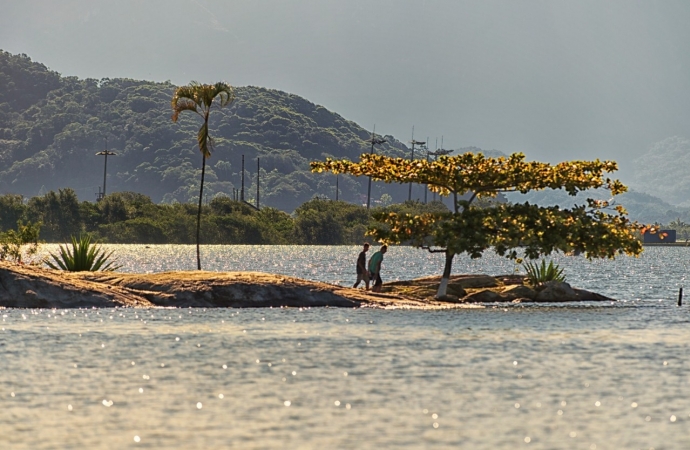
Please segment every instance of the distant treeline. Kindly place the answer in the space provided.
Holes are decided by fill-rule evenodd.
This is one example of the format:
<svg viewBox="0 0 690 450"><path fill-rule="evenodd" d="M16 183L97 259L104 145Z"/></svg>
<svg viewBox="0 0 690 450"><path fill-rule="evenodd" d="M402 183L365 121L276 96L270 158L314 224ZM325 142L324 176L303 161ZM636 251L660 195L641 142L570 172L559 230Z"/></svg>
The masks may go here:
<svg viewBox="0 0 690 450"><path fill-rule="evenodd" d="M102 242L117 243L164 244L195 244L196 217L198 205L191 203L155 204L148 196L131 192L119 192L108 195L98 202L79 201L73 189L66 188L28 199L12 194L0 196L0 232L16 229L18 223L41 223L40 238L47 242L61 243L69 241L71 237L87 232ZM201 244L314 244L333 245L362 243L367 228L373 221L372 214L377 211L420 213L448 208L439 202L424 204L415 201L370 209L350 203L315 198L304 203L291 215L272 207L257 209L250 205L224 196L218 196L202 207Z"/></svg>

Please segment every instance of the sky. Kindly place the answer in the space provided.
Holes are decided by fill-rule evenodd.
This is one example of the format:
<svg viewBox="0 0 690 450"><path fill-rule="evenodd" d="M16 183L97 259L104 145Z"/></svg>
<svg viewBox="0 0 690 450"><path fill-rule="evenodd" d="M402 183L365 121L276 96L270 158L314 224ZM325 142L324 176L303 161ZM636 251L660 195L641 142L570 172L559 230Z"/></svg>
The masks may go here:
<svg viewBox="0 0 690 450"><path fill-rule="evenodd" d="M552 162L575 159L615 159L623 168L657 142L671 136L690 137L690 1L581 0L7 0L0 0L0 50L24 54L65 76L100 79L122 77L187 84L191 80L207 83L225 81L235 86L253 85L282 90L303 97L363 126L406 142L413 138L451 149L471 146L511 153L524 152L528 158Z"/></svg>

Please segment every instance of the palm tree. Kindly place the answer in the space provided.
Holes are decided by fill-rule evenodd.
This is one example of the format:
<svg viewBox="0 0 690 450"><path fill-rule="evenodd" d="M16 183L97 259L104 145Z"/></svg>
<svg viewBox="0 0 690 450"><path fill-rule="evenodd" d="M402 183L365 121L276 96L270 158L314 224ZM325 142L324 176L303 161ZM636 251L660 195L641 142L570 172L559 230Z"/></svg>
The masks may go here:
<svg viewBox="0 0 690 450"><path fill-rule="evenodd" d="M197 266L201 271L200 250L200 224L206 159L210 157L214 142L209 133L209 117L214 101L218 99L215 103L219 108L227 106L235 100L235 95L231 86L223 82L219 82L212 85L203 84L193 81L187 86L178 87L175 91L171 102L173 111L172 120L176 123L180 113L184 111L193 111L203 118L203 123L197 134L197 138L199 149L202 155L202 166L196 234Z"/></svg>

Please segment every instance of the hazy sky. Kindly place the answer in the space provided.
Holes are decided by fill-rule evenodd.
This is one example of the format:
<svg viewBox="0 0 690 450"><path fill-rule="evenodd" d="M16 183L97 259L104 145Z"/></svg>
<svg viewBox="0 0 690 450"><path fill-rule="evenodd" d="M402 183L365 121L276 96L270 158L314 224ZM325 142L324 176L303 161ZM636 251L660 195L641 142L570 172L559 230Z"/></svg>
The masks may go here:
<svg viewBox="0 0 690 450"><path fill-rule="evenodd" d="M663 138L676 135L690 137L690 1L579 0L575 1L494 0L0 0L0 48L13 53L23 53L64 75L98 78L126 77L177 83L226 81L235 86L256 85L292 92L320 104L369 129L409 141L414 124L416 140L430 139L431 148L443 135L445 148L472 146L509 152L524 151L529 158L554 162L567 159L616 159L623 165Z"/></svg>

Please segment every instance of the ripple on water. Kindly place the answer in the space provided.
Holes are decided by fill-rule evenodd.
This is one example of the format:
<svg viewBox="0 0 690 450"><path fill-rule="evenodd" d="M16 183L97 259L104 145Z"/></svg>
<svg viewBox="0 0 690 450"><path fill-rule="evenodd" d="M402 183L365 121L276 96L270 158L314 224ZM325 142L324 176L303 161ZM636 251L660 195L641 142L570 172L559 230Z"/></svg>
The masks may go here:
<svg viewBox="0 0 690 450"><path fill-rule="evenodd" d="M631 301L625 303L536 306L507 304L495 309L444 311L388 311L343 309L199 310L3 310L0 346L0 432L9 448L124 448L135 444L156 448L510 448L527 445L534 448L686 448L689 444L685 426L690 418L690 401L682 392L689 370L686 308L675 307L676 284L682 281L685 253L675 248L610 263L562 257L558 260L579 286L592 289L603 283ZM292 249L289 257L276 258L276 247L204 247L205 257L215 261L211 270L256 270L277 267L296 275L306 259L324 268L317 276L324 281L350 280L352 266L342 263L356 256L357 247L316 247ZM127 270L182 270L184 257L194 262L193 246L117 246L117 254L140 258L140 267L130 264ZM390 279L438 273L441 262L435 257L393 247L385 262ZM458 258L457 270L495 274L512 271L512 266L491 258L471 262Z"/></svg>

